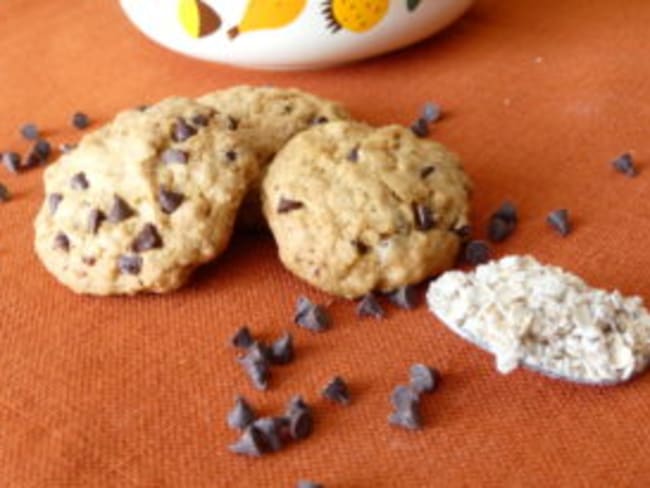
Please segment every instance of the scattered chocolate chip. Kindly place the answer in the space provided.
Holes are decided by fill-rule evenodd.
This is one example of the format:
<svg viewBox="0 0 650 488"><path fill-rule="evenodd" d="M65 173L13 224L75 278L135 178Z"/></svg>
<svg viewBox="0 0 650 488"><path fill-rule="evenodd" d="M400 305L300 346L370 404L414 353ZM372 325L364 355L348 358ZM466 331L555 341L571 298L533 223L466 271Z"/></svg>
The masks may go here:
<svg viewBox="0 0 650 488"><path fill-rule="evenodd" d="M233 150L227 150L225 153L226 159L231 163L236 161L238 156L237 152Z"/></svg>
<svg viewBox="0 0 650 488"><path fill-rule="evenodd" d="M23 168L30 169L40 165L43 163L43 159L39 153L33 149L29 151L23 162Z"/></svg>
<svg viewBox="0 0 650 488"><path fill-rule="evenodd" d="M227 128L230 130L237 130L239 126L239 120L229 115L227 117L228 124Z"/></svg>
<svg viewBox="0 0 650 488"><path fill-rule="evenodd" d="M232 410L228 413L227 420L227 425L233 429L243 430L247 427L255 420L256 416L254 411L244 397L238 396L235 401L235 405Z"/></svg>
<svg viewBox="0 0 650 488"><path fill-rule="evenodd" d="M209 123L209 118L207 115L203 114L195 114L191 119L192 123L198 126L204 127L208 125Z"/></svg>
<svg viewBox="0 0 650 488"><path fill-rule="evenodd" d="M490 259L490 251L489 247L486 242L478 240L474 240L467 243L465 247L464 253L464 257L467 262L472 265L477 265L482 264L486 262Z"/></svg>
<svg viewBox="0 0 650 488"><path fill-rule="evenodd" d="M324 485L322 484L307 480L299 480L296 485L296 488L324 488Z"/></svg>
<svg viewBox="0 0 650 488"><path fill-rule="evenodd" d="M172 131L171 138L176 142L182 142L188 139L197 133L197 130L186 122L182 117L178 117L172 127Z"/></svg>
<svg viewBox="0 0 650 488"><path fill-rule="evenodd" d="M269 365L264 353L253 345L244 356L239 359L239 362L249 377L256 388L260 390L266 390L268 387L268 382L270 375Z"/></svg>
<svg viewBox="0 0 650 488"><path fill-rule="evenodd" d="M8 189L4 184L0 183L0 202L6 202L10 200L11 196L11 195Z"/></svg>
<svg viewBox="0 0 650 488"><path fill-rule="evenodd" d="M94 208L90 212L88 216L88 231L93 234L97 233L103 221L106 220L106 214L102 211L98 209Z"/></svg>
<svg viewBox="0 0 650 488"><path fill-rule="evenodd" d="M135 255L122 255L118 257L118 268L122 273L136 275L140 273L142 265L142 257Z"/></svg>
<svg viewBox="0 0 650 488"><path fill-rule="evenodd" d="M268 448L269 451L274 452L279 451L282 447L282 442L280 433L281 425L280 419L269 417L265 417L257 419L253 422L253 426L259 430L263 435L265 444Z"/></svg>
<svg viewBox="0 0 650 488"><path fill-rule="evenodd" d="M155 226L151 223L147 223L135 238L131 246L132 251L138 253L144 252L146 251L163 247L163 241Z"/></svg>
<svg viewBox="0 0 650 488"><path fill-rule="evenodd" d="M414 405L413 407L393 412L389 417L389 423L393 425L411 430L416 430L422 427L422 423L421 416L417 405Z"/></svg>
<svg viewBox="0 0 650 488"><path fill-rule="evenodd" d="M568 210L566 209L559 209L553 211L548 215L547 220L548 224L552 227L559 233L563 236L568 235L571 231L571 223L570 225Z"/></svg>
<svg viewBox="0 0 650 488"><path fill-rule="evenodd" d="M54 249L58 249L64 251L64 252L68 252L70 247L70 242L68 237L64 233L60 232L55 236L54 241Z"/></svg>
<svg viewBox="0 0 650 488"><path fill-rule="evenodd" d="M304 203L297 201L288 199L281 197L278 204L277 209L277 213L287 213L304 207Z"/></svg>
<svg viewBox="0 0 650 488"><path fill-rule="evenodd" d="M285 333L271 345L269 359L271 363L281 365L286 364L292 361L294 356L293 341L291 334Z"/></svg>
<svg viewBox="0 0 650 488"><path fill-rule="evenodd" d="M88 266L94 266L96 263L96 259L93 257L82 257L82 262Z"/></svg>
<svg viewBox="0 0 650 488"><path fill-rule="evenodd" d="M415 287L411 285L405 285L395 290L388 295L390 301L395 305L400 308L410 310L416 308L418 304L418 300L417 291Z"/></svg>
<svg viewBox="0 0 650 488"><path fill-rule="evenodd" d="M135 215L135 211L120 197L115 194L113 198L113 203L109 212L108 216L108 220L112 223L118 223L127 219Z"/></svg>
<svg viewBox="0 0 650 488"><path fill-rule="evenodd" d="M633 158L630 153L624 153L611 162L615 170L630 177L635 177L638 173L637 169L635 166Z"/></svg>
<svg viewBox="0 0 650 488"><path fill-rule="evenodd" d="M294 416L300 412L306 412L311 414L311 409L308 404L304 401L302 397L297 395L290 399L287 405L285 412L285 417L290 417Z"/></svg>
<svg viewBox="0 0 650 488"><path fill-rule="evenodd" d="M36 142L32 150L39 154L39 155L43 161L47 160L51 154L51 144L47 140L41 139Z"/></svg>
<svg viewBox="0 0 650 488"><path fill-rule="evenodd" d="M322 116L317 116L312 119L311 124L313 125L317 125L326 123L330 120L326 117L321 115Z"/></svg>
<svg viewBox="0 0 650 488"><path fill-rule="evenodd" d="M2 161L4 165L7 170L13 173L17 173L19 169L21 161L21 157L18 153L14 152L5 152L2 156Z"/></svg>
<svg viewBox="0 0 650 488"><path fill-rule="evenodd" d="M420 171L420 175L421 179L425 179L426 178L430 175L435 172L436 168L435 166L430 165L423 167Z"/></svg>
<svg viewBox="0 0 650 488"><path fill-rule="evenodd" d="M417 203L413 203L412 206L416 228L421 231L426 231L431 229L435 227L436 223L435 219L431 210L427 205Z"/></svg>
<svg viewBox="0 0 650 488"><path fill-rule="evenodd" d="M246 349L252 346L255 341L248 327L246 326L241 326L233 336L230 341L233 346L239 348Z"/></svg>
<svg viewBox="0 0 650 488"><path fill-rule="evenodd" d="M516 208L514 204L509 201L504 201L501 205L497 211L493 213L493 216L501 219L507 222L516 224L518 221L518 213Z"/></svg>
<svg viewBox="0 0 650 488"><path fill-rule="evenodd" d="M358 162L359 158L359 145L356 145L350 150L346 156L346 159L351 162Z"/></svg>
<svg viewBox="0 0 650 488"><path fill-rule="evenodd" d="M313 420L310 412L306 410L299 411L289 418L289 433L291 438L297 440L307 438L311 433L313 429Z"/></svg>
<svg viewBox="0 0 650 488"><path fill-rule="evenodd" d="M428 123L426 119L422 118L418 118L415 122L413 122L410 128L414 135L418 137L423 138L428 136L430 132Z"/></svg>
<svg viewBox="0 0 650 488"><path fill-rule="evenodd" d="M79 172L72 177L70 181L70 188L77 190L85 190L89 187L89 183L86 176L84 172Z"/></svg>
<svg viewBox="0 0 650 488"><path fill-rule="evenodd" d="M252 425L249 425L244 431L239 440L235 443L229 446L230 451L237 454L258 457L268 450L268 447L265 442L265 436L259 429Z"/></svg>
<svg viewBox="0 0 650 488"><path fill-rule="evenodd" d="M161 207L164 213L170 214L174 212L181 205L185 198L183 194L175 192L161 188L159 191L158 200Z"/></svg>
<svg viewBox="0 0 650 488"><path fill-rule="evenodd" d="M81 112L77 112L73 114L71 122L72 126L80 130L86 129L90 124L89 118L86 113Z"/></svg>
<svg viewBox="0 0 650 488"><path fill-rule="evenodd" d="M395 409L400 410L411 408L414 405L418 404L420 400L418 392L416 391L410 386L399 385L393 389L390 398L391 403Z"/></svg>
<svg viewBox="0 0 650 488"><path fill-rule="evenodd" d="M417 394L424 393L432 393L438 386L440 379L440 375L438 371L423 364L415 364L410 367L409 373L410 379L410 385Z"/></svg>
<svg viewBox="0 0 650 488"><path fill-rule="evenodd" d="M178 149L170 148L164 151L161 156L163 163L168 164L187 164L189 156L187 152Z"/></svg>
<svg viewBox="0 0 650 488"><path fill-rule="evenodd" d="M442 113L440 106L432 102L426 102L422 108L422 112L421 117L429 123L437 122L440 118Z"/></svg>
<svg viewBox="0 0 650 488"><path fill-rule="evenodd" d="M23 137L28 140L36 140L39 136L39 129L35 124L31 123L27 123L21 127L20 132Z"/></svg>
<svg viewBox="0 0 650 488"><path fill-rule="evenodd" d="M296 306L296 310L294 316L294 322L303 327L316 332L320 332L327 329L330 324L330 319L326 309L323 306L315 304L305 297L299 297Z"/></svg>
<svg viewBox="0 0 650 488"><path fill-rule="evenodd" d="M340 376L336 376L328 383L322 391L322 396L332 401L347 406L350 402L350 396L348 387L344 380Z"/></svg>
<svg viewBox="0 0 650 488"><path fill-rule="evenodd" d="M363 255L364 254L368 253L370 249L369 246L359 239L357 239L350 242L356 247L358 253Z"/></svg>
<svg viewBox="0 0 650 488"><path fill-rule="evenodd" d="M379 319L383 318L385 315L384 311L373 293L368 293L362 297L357 306L357 315L360 317L373 317Z"/></svg>
<svg viewBox="0 0 650 488"><path fill-rule="evenodd" d="M61 153L66 154L72 152L77 146L77 144L71 143L63 143L59 145L59 149Z"/></svg>
<svg viewBox="0 0 650 488"><path fill-rule="evenodd" d="M63 199L63 195L59 193L52 193L47 198L49 210L51 214L54 214L58 208L59 205Z"/></svg>
<svg viewBox="0 0 650 488"><path fill-rule="evenodd" d="M489 240L496 243L504 241L513 231L515 227L515 224L510 223L499 217L493 215L490 219L488 223L487 234Z"/></svg>

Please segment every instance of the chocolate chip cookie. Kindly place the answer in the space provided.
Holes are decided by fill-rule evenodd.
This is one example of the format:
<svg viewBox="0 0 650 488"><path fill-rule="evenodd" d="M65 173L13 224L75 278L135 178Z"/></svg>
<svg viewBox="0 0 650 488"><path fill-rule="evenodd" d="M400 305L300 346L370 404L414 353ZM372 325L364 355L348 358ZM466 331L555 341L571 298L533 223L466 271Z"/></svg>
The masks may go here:
<svg viewBox="0 0 650 488"><path fill-rule="evenodd" d="M45 200L35 222L37 254L50 272L60 281L77 292L100 295L137 293L141 291L166 292L180 287L194 268L218 255L228 244L238 207L250 184L257 176L258 168L255 156L228 126L228 120L211 109L189 99L174 98L163 101L143 111L131 110L120 113L112 122L83 138L78 146L45 171Z"/></svg>
<svg viewBox="0 0 650 488"><path fill-rule="evenodd" d="M456 156L436 142L415 137L409 129L395 125L378 128L355 122L332 122L306 131L296 136L278 153L265 178L262 191L263 210L278 246L280 257L289 270L318 288L348 298L358 297L372 290L387 292L407 284L415 283L452 267L467 225L470 183Z"/></svg>

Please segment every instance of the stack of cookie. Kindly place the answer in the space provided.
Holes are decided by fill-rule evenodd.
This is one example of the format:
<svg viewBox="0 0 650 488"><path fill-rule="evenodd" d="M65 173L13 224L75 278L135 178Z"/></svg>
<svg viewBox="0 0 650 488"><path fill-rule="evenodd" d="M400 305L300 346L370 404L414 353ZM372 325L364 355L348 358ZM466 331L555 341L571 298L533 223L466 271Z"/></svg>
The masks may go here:
<svg viewBox="0 0 650 488"><path fill-rule="evenodd" d="M373 290L386 291L420 281L453 265L467 225L469 182L455 156L434 141L418 138L408 129L396 125L377 129L352 120L340 105L294 89L240 86L206 95L198 99L170 98L149 107L121 112L110 123L83 138L78 147L45 171L45 200L36 220L36 251L45 266L58 280L77 292L100 295L171 291L185 283L194 268L217 257L227 246L236 222L248 229L270 228L278 245L280 257L288 269L311 284L336 295L353 298Z"/></svg>

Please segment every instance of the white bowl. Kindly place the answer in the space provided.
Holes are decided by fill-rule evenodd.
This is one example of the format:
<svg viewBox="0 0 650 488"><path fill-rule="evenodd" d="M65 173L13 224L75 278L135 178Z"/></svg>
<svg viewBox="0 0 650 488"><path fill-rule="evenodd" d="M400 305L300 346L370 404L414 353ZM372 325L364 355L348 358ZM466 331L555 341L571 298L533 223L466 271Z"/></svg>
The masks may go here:
<svg viewBox="0 0 650 488"><path fill-rule="evenodd" d="M472 0L121 0L122 7L132 22L147 36L164 46L184 54L207 60L263 69L300 69L320 67L348 62L376 55L414 43L440 30L458 18L472 4Z"/></svg>

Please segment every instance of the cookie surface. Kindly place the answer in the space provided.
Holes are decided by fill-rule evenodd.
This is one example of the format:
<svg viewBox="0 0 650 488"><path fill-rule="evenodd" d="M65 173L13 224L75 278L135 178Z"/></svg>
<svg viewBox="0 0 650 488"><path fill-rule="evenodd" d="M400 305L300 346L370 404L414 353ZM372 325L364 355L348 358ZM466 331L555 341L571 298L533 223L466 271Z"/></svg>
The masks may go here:
<svg viewBox="0 0 650 488"><path fill-rule="evenodd" d="M261 210L259 191L264 170L276 154L293 136L315 125L331 121L346 120L351 118L340 104L296 89L244 85L209 93L197 99L199 102L211 107L227 117L246 143L257 152L260 163L260 177L253 185L250 193L246 198L240 212L239 222L243 228L258 229L266 227Z"/></svg>
<svg viewBox="0 0 650 488"><path fill-rule="evenodd" d="M453 265L461 243L460 231L467 225L470 184L456 157L441 145L430 140L418 139L406 128L394 125L376 129L357 122L335 122L313 128L298 135L278 153L264 180L262 194L265 214L278 245L280 257L287 268L311 284L328 292L349 298L358 297L372 290L387 292L406 284L416 283Z"/></svg>
<svg viewBox="0 0 650 488"><path fill-rule="evenodd" d="M44 265L58 280L77 292L102 295L111 294L131 294L141 291L164 292L180 287L194 268L218 255L228 243L238 207L258 169L255 155L227 128L227 120L209 108L188 99L172 98L163 101L143 111L131 110L120 113L112 122L83 138L79 146L45 171L45 201L35 221L35 248Z"/></svg>

